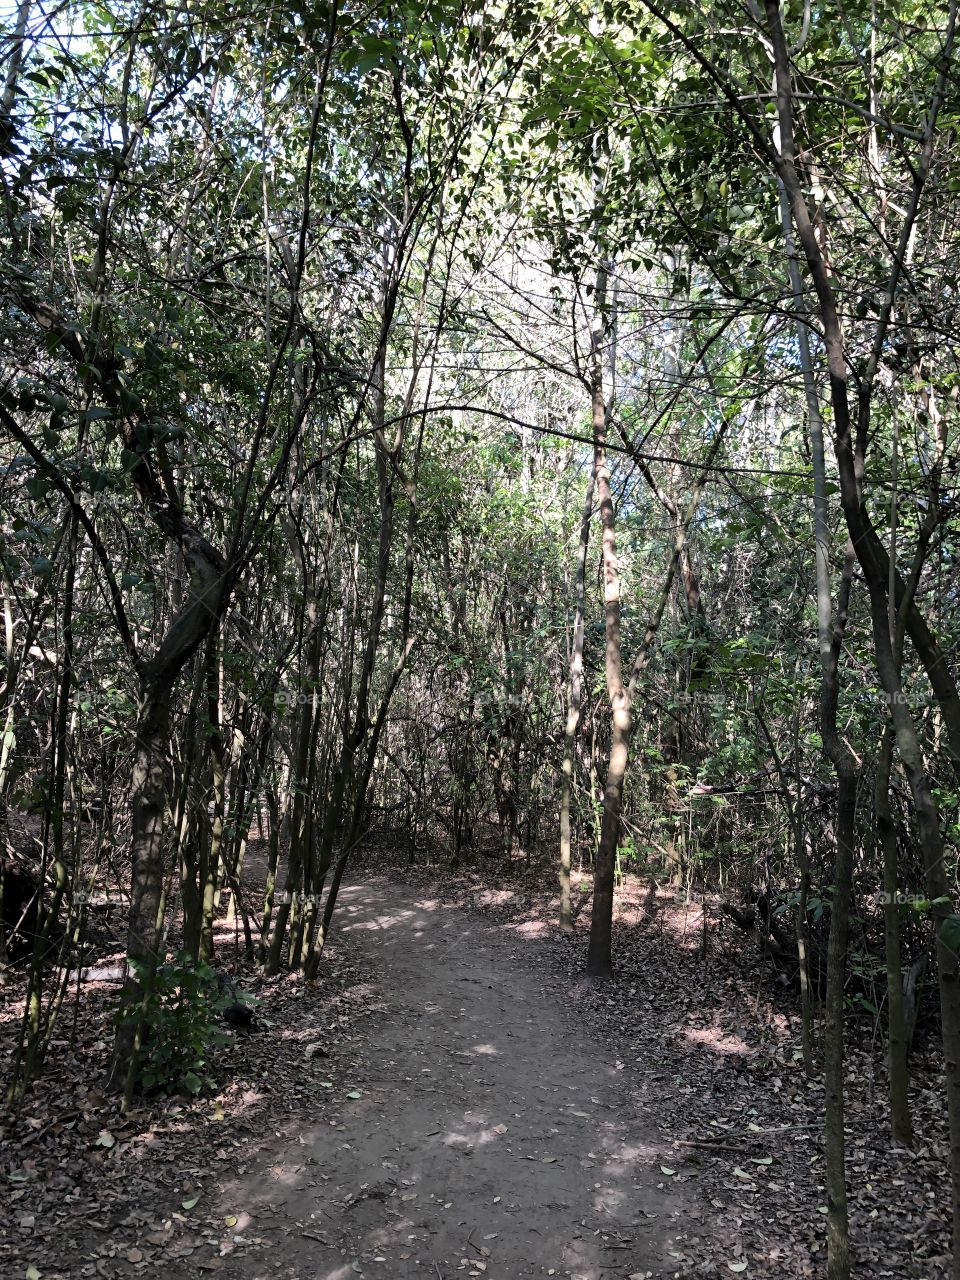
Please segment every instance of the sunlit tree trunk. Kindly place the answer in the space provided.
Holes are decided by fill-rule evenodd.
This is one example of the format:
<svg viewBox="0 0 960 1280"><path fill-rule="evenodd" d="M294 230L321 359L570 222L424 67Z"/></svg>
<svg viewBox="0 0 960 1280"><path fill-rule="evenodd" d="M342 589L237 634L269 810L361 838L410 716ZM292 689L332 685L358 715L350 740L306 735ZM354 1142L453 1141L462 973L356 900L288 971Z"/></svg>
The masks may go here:
<svg viewBox="0 0 960 1280"><path fill-rule="evenodd" d="M575 782L577 737L580 723L583 694L583 670L585 575L595 488L595 472L591 471L585 494L580 529L574 584L574 618L569 657L568 700L561 777L560 834L560 902L559 925L565 931L572 930L570 883L571 861L571 800Z"/></svg>

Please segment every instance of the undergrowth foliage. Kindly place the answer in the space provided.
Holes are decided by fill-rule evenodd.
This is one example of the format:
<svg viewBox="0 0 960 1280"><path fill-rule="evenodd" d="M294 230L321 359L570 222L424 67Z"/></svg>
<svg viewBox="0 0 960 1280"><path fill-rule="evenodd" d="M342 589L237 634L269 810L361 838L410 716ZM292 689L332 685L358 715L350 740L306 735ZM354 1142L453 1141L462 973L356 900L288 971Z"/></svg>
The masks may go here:
<svg viewBox="0 0 960 1280"><path fill-rule="evenodd" d="M217 1052L230 1042L231 1036L218 1025L223 1006L231 1000L230 994L218 994L217 974L208 964L195 961L186 951L180 951L167 963L158 967L151 977L149 967L140 962L134 964L137 979L146 994L140 998L122 997L114 1022L138 1024L142 1015L144 1028L138 1061L137 1085L143 1091L185 1092L192 1095L217 1085L209 1070Z"/></svg>

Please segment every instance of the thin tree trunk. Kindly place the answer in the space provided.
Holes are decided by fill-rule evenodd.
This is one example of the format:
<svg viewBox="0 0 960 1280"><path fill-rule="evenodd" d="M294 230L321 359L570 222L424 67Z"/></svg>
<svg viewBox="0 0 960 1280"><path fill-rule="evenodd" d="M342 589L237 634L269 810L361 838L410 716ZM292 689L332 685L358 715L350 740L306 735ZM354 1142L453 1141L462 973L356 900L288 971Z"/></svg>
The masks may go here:
<svg viewBox="0 0 960 1280"><path fill-rule="evenodd" d="M612 977L612 926L615 868L630 729L630 703L622 672L620 624L621 587L616 540L616 521L607 451L607 413L602 380L602 346L605 324L607 269L604 264L596 270L595 311L591 334L591 391L594 452L594 476L602 533L602 553L605 609L605 671L611 718L611 738L604 792L599 843L595 857L593 901L586 970L591 977L602 979Z"/></svg>
<svg viewBox="0 0 960 1280"><path fill-rule="evenodd" d="M891 1130L894 1142L910 1147L913 1143L912 1121L909 1104L908 1048L904 1010L899 908L897 898L899 886L896 826L890 804L889 792L894 742L894 726L888 725L884 732L876 768L874 807L883 862L884 926L887 985L888 1061L888 1090Z"/></svg>
<svg viewBox="0 0 960 1280"><path fill-rule="evenodd" d="M75 595L78 524L76 512L72 511L69 517L62 625L62 646L50 759L51 803L49 824L45 824L43 852L39 871L33 945L24 1012L23 1040L18 1048L11 1088L11 1096L19 1096L39 1068L43 1049L43 975L46 956L68 883L68 873L64 852L64 816L68 715L73 682L74 645L73 622ZM48 839L52 839L56 882L53 899L48 909L44 907Z"/></svg>
<svg viewBox="0 0 960 1280"><path fill-rule="evenodd" d="M957 956L944 942L941 927L951 912L951 887L946 873L938 808L926 770L918 733L903 695L890 625L888 594L889 556L877 554L875 543L879 542L864 512L860 485L870 424L870 396L903 260L902 250L894 261L868 367L861 381L856 425L851 418L846 350L833 287L824 262L796 168L790 62L777 0L765 0L777 79L777 102L782 148L778 171L790 201L791 213L817 295L829 371L842 506L848 530L869 591L877 671L892 717L897 748L910 784L922 855L926 866L927 888L937 926L937 951L947 1105L950 1138L953 1233L953 1276L960 1280L960 987ZM905 219L900 238L908 237L933 151L933 132L943 95L956 24L957 5L950 7L944 50L911 198L912 214ZM847 1280L850 1262L846 1254L827 1264L830 1280ZM914 612L910 601L908 617Z"/></svg>
<svg viewBox="0 0 960 1280"><path fill-rule="evenodd" d="M793 233L789 197L783 179L778 180L781 222L787 253L788 274L796 317L796 331L804 388L813 477L816 590L820 667L820 728L824 754L834 769L837 780L837 799L834 820L834 888L827 948L824 1063L825 1081L825 1155L828 1215L828 1273L832 1280L844 1280L849 1274L849 1229L846 1193L843 1018L856 813L856 763L838 731L839 661L852 579L853 553L848 545L839 593L837 623L834 631L831 574L831 537L823 427L811 355L805 300ZM780 119L773 129L774 146L780 154Z"/></svg>
<svg viewBox="0 0 960 1280"><path fill-rule="evenodd" d="M824 1049L825 1105L825 1173L828 1215L828 1280L845 1280L849 1275L849 1234L846 1190L843 1023L856 816L857 764L837 729L838 680L839 656L846 625L853 572L853 552L848 544L838 595L836 622L829 647L824 651L824 636L821 629L820 727L824 749L836 772L837 794L834 828L834 889L831 904L827 954ZM818 572L818 612L826 621L829 634L832 603L828 573ZM818 530L818 561L820 547Z"/></svg>
<svg viewBox="0 0 960 1280"><path fill-rule="evenodd" d="M141 998L144 990L136 971L137 965L144 970L147 983L160 958L157 948L160 935L158 921L163 893L164 862L162 841L167 792L170 740L170 707L173 681L165 676L145 692L138 721L130 793L132 840L131 896L128 920L127 957L133 962L125 986L126 1003ZM110 1085L116 1088L126 1079L138 1028L129 1020L118 1026L110 1072Z"/></svg>
<svg viewBox="0 0 960 1280"><path fill-rule="evenodd" d="M567 932L572 931L570 887L571 853L571 799L575 777L577 735L580 723L583 692L583 667L585 574L595 487L595 474L591 472L585 495L580 528L575 578L575 607L569 671L568 702L561 781L560 834L560 928Z"/></svg>

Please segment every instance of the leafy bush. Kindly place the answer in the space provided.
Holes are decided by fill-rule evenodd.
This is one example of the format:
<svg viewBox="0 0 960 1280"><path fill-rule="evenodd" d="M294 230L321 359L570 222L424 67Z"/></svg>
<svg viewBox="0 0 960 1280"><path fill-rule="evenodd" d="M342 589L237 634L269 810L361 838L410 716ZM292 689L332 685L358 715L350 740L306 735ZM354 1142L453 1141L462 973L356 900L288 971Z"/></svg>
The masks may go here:
<svg viewBox="0 0 960 1280"><path fill-rule="evenodd" d="M146 1000L143 1036L138 1059L138 1085L144 1091L183 1091L195 1095L205 1087L216 1087L208 1071L215 1053L230 1041L230 1036L217 1024L222 1000L218 998L216 973L208 964L196 962L187 952L179 952L170 963L159 966L151 978L147 966L132 960L138 981L150 990ZM144 1007L142 999L122 1001L115 1019L116 1023L138 1020Z"/></svg>

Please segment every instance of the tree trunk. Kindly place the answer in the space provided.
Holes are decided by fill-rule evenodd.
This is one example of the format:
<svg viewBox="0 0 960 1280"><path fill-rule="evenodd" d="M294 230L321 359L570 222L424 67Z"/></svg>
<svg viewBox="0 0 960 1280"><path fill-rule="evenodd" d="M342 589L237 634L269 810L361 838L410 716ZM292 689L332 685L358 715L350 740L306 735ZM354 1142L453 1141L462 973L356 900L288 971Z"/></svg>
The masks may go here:
<svg viewBox="0 0 960 1280"><path fill-rule="evenodd" d="M561 781L560 838L560 928L567 932L572 931L570 887L571 853L571 799L575 781L576 761L576 743L581 714L583 691L584 603L586 565L596 477L592 471L586 490L581 522L575 577L575 606L569 670L568 711L566 722Z"/></svg>
<svg viewBox="0 0 960 1280"><path fill-rule="evenodd" d="M903 260L902 250L895 257L869 363L860 381L855 425L851 414L846 349L834 292L796 170L790 61L777 0L765 0L777 79L777 105L782 147L778 168L817 297L828 365L842 508L850 536L869 591L877 672L891 713L897 747L910 784L929 894L938 926L937 950L947 1106L950 1138L953 1233L953 1276L960 1280L960 989L956 955L943 941L941 926L951 912L951 887L946 873L938 808L926 770L919 737L902 691L890 623L888 594L889 558L877 551L877 538L863 508L861 485L870 421L870 394ZM933 152L933 131L943 97L956 23L957 5L951 6L935 96L926 126L922 152L915 170L911 206L914 215L905 219L900 238L909 235ZM827 1265L830 1280L847 1280L850 1262L845 1254ZM914 606L908 601L910 617Z"/></svg>
<svg viewBox="0 0 960 1280"><path fill-rule="evenodd" d="M593 902L586 970L591 977L602 979L612 977L612 922L616 853L618 845L623 788L627 763L630 726L630 703L622 672L620 621L621 588L616 541L616 522L607 452L607 413L602 381L602 342L605 325L607 267L602 265L597 271L594 314L591 343L591 387L594 458L593 472L601 523L605 613L605 670L611 717L611 740L604 791L599 843L595 857Z"/></svg>
<svg viewBox="0 0 960 1280"><path fill-rule="evenodd" d="M900 933L897 833L889 796L894 740L893 726L889 724L884 732L876 768L874 803L878 835L883 859L884 925L887 983L888 1060L888 1092L890 1111L891 1132L894 1142L910 1147L914 1143L908 1093L908 1047L904 1011L902 963Z"/></svg>
<svg viewBox="0 0 960 1280"><path fill-rule="evenodd" d="M151 684L144 692L138 721L130 792L132 836L131 896L128 922L127 957L141 968L148 984L160 958L164 862L162 841L166 803L170 744L170 708L173 680L167 676ZM135 1019L128 1019L118 1026L110 1072L110 1087L118 1087L125 1082L134 1064L135 1047L140 1029ZM143 998L145 987L132 966L124 984L124 1002L129 1006Z"/></svg>

